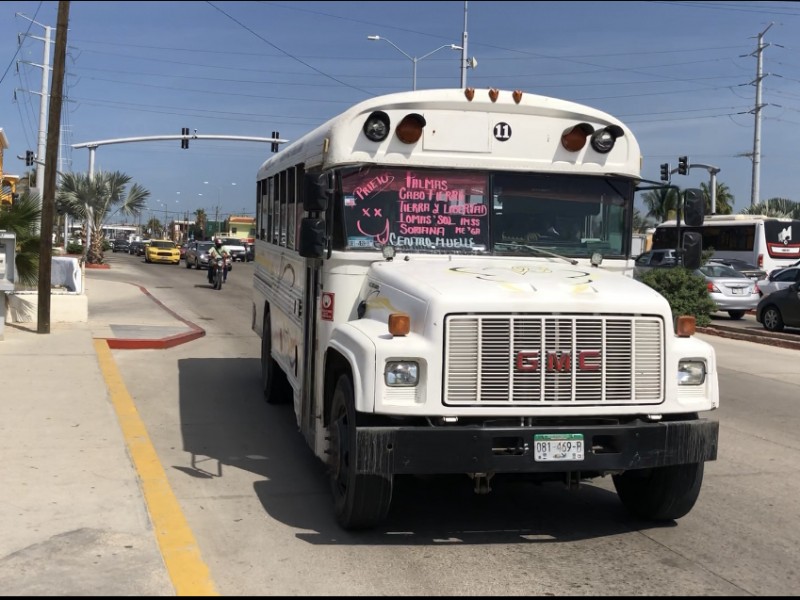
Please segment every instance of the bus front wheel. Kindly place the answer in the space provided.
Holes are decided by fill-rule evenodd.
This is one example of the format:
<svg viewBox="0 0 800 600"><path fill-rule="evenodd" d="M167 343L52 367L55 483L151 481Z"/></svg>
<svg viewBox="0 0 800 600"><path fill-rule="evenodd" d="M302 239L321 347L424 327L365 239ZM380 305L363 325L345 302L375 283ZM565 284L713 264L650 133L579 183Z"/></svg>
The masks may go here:
<svg viewBox="0 0 800 600"><path fill-rule="evenodd" d="M704 462L628 471L613 477L613 482L620 499L629 512L641 518L660 521L674 520L685 516L693 507L699 495L704 473Z"/></svg>
<svg viewBox="0 0 800 600"><path fill-rule="evenodd" d="M340 375L333 393L331 408L331 419L329 425L330 453L330 480L334 503L335 515L340 526L347 530L366 529L374 526L386 518L391 503L393 480L391 474L361 474L357 473L358 451L356 440L356 416L352 381L348 375Z"/></svg>

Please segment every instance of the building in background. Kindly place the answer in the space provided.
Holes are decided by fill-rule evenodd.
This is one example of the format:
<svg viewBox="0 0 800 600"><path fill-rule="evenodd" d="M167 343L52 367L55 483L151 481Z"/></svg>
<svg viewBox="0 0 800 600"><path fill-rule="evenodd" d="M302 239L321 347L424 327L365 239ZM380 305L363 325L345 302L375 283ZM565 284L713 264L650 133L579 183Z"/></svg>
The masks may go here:
<svg viewBox="0 0 800 600"><path fill-rule="evenodd" d="M2 128L0 128L0 205L10 205L16 197L17 192L16 190L19 180L19 176L6 174L4 167L4 151L9 148L9 143Z"/></svg>

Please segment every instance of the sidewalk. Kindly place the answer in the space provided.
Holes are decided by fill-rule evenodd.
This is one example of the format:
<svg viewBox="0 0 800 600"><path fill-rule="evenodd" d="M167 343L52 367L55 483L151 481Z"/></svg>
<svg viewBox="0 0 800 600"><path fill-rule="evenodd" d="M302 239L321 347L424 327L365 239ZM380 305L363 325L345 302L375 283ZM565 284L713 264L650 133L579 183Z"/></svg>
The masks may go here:
<svg viewBox="0 0 800 600"><path fill-rule="evenodd" d="M137 476L99 364L94 340L105 339L111 348L166 348L204 336L203 329L183 319L138 286L88 276L89 323L51 323L50 334L37 334L36 323L6 323L4 340L0 342L0 472L0 531L0 595L50 595L173 596L177 594L165 565Z"/></svg>

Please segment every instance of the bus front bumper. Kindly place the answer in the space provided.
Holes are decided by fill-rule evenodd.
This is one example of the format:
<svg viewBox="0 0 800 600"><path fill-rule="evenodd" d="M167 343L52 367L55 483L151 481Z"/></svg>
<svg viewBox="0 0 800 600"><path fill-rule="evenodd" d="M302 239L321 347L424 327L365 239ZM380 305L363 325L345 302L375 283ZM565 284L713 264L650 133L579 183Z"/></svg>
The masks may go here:
<svg viewBox="0 0 800 600"><path fill-rule="evenodd" d="M365 474L525 473L578 471L593 472L615 472L716 460L719 424L715 421L701 419L657 423L637 421L624 425L496 427L443 426L439 427L367 427L357 429L358 472ZM534 435L582 435L584 452L582 460L535 461Z"/></svg>

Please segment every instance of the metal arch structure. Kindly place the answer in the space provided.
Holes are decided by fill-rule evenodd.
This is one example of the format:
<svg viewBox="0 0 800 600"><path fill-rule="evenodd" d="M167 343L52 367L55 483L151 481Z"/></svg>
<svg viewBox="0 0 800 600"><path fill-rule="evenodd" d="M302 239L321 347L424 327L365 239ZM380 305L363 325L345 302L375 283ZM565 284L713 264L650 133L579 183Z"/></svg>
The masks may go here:
<svg viewBox="0 0 800 600"><path fill-rule="evenodd" d="M286 143L290 140L274 137L266 138L258 137L209 134L194 134L188 135L181 134L177 135L162 135L112 139L87 142L72 145L71 147L76 149L89 148L89 178L93 179L95 160L96 149L101 146L115 144L154 141L179 140L195 140L200 139L223 140L279 144Z"/></svg>

